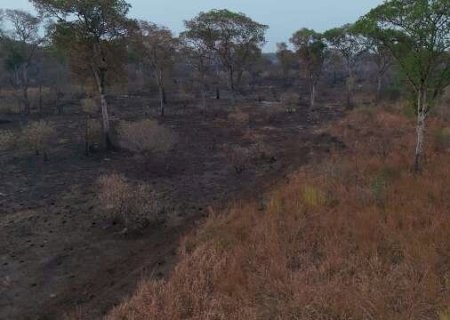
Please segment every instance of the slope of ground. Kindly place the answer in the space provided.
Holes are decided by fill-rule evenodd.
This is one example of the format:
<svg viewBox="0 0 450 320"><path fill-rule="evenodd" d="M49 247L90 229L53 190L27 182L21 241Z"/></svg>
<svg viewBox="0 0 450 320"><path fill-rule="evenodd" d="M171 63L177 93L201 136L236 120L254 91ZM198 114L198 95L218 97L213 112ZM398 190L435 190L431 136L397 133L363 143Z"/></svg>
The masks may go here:
<svg viewBox="0 0 450 320"><path fill-rule="evenodd" d="M331 154L327 159L302 168L267 194L264 204L253 202L238 204L225 212L214 216L185 240L180 250L181 258L174 271L167 280L143 282L133 297L114 310L109 316L108 320L131 319L137 320L152 319L374 319L450 319L450 165L450 125L431 118L425 171L419 176L411 172L415 137L414 122L396 111L361 109L326 130L345 142L346 148Z"/></svg>

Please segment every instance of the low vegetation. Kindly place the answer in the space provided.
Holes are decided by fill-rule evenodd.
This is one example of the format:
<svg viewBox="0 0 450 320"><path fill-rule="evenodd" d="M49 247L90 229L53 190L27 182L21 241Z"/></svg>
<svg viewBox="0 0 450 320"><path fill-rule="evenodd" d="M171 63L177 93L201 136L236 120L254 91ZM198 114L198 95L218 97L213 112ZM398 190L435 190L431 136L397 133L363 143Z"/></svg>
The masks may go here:
<svg viewBox="0 0 450 320"><path fill-rule="evenodd" d="M154 120L143 120L136 122L122 122L119 128L119 143L122 148L138 154L147 155L145 156L153 155L164 154L170 151L176 142L176 136L171 130L160 125Z"/></svg>
<svg viewBox="0 0 450 320"><path fill-rule="evenodd" d="M137 230L149 224L157 221L158 215L158 203L154 193L147 184L136 184L129 181L123 176L115 173L110 175L102 176L98 179L99 189L98 199L100 205L103 210L100 211L103 215L105 212L112 222L117 222L123 224L128 230Z"/></svg>
<svg viewBox="0 0 450 320"><path fill-rule="evenodd" d="M36 121L38 122L33 122L24 127L22 131L21 142L22 144L37 155L42 155L45 161L48 159L48 152L52 142L55 137L55 131L54 127L50 123L42 121Z"/></svg>
<svg viewBox="0 0 450 320"><path fill-rule="evenodd" d="M410 146L414 144L414 122L397 112L379 111L368 117L367 112L358 110L329 130L344 141L347 147L342 151L333 152L328 160L302 169L290 177L290 183L280 185L267 196L262 209L260 203L238 204L223 214L214 213L202 227L184 240L180 253L181 259L168 281L144 281L134 296L109 314L108 320L128 319L365 319L448 319L450 296L450 262L447 254L450 250L450 240L448 231L450 227L448 195L450 191L449 153L428 151L426 171L418 176L410 171ZM377 145L387 137L392 139L385 154L379 153ZM433 118L436 128L444 125Z"/></svg>
<svg viewBox="0 0 450 320"><path fill-rule="evenodd" d="M13 132L9 130L4 130L0 131L0 151L6 151L12 148L16 145L17 141L17 135Z"/></svg>

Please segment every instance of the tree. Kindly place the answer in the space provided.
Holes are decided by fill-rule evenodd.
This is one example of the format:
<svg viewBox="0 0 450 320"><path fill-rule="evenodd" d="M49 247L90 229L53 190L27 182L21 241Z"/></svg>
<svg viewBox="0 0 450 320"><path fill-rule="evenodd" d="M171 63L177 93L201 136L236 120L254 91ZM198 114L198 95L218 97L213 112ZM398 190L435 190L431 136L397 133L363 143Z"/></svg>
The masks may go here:
<svg viewBox="0 0 450 320"><path fill-rule="evenodd" d="M208 73L212 66L212 53L204 43L204 42L199 39L196 34L191 33L187 32L183 32L180 36L183 46L181 51L187 62L190 66L195 72L197 76L197 80L200 84L201 89L202 105L205 110L206 107L206 101L207 79Z"/></svg>
<svg viewBox="0 0 450 320"><path fill-rule="evenodd" d="M7 52L5 63L6 68L12 76L11 81L15 88L22 91L22 99L23 109L25 114L30 114L31 110L28 92L30 83L29 70L33 62L39 46L43 42L39 32L42 21L42 19L22 10L5 10L5 17L12 29L5 31L9 38L6 42Z"/></svg>
<svg viewBox="0 0 450 320"><path fill-rule="evenodd" d="M285 42L280 42L282 43L277 43L277 48L276 55L279 62L281 66L283 78L286 79L289 77L289 71L294 67L296 58L294 53L290 50L288 46Z"/></svg>
<svg viewBox="0 0 450 320"><path fill-rule="evenodd" d="M381 42L374 38L368 38L369 44L369 52L371 53L372 57L377 69L377 76L376 83L377 81L376 92L376 96L375 101L380 102L382 96L382 92L383 78L386 73L393 64L393 60L392 56L390 52Z"/></svg>
<svg viewBox="0 0 450 320"><path fill-rule="evenodd" d="M398 63L415 95L417 103L417 141L416 145L414 167L417 172L421 171L423 164L424 145L426 120L428 113L443 91L450 83L450 0L390 0L372 10L358 22L359 28L382 43L391 53Z"/></svg>
<svg viewBox="0 0 450 320"><path fill-rule="evenodd" d="M126 40L130 30L134 25L132 21L126 17L131 6L123 0L75 0L71 1L49 0L31 0L40 12L56 19L50 34L53 42L67 54L71 70L83 81L93 81L100 96L105 143L106 149L111 149L110 125L109 120L108 105L106 99L106 86L125 74L124 68L127 62L126 45Z"/></svg>
<svg viewBox="0 0 450 320"><path fill-rule="evenodd" d="M165 75L173 66L175 62L175 56L178 49L178 40L173 37L172 32L168 29L150 22L140 21L138 31L134 37L134 41L135 47L145 65L148 65L151 69L159 89L161 116L164 116L165 110Z"/></svg>
<svg viewBox="0 0 450 320"><path fill-rule="evenodd" d="M316 89L317 83L321 75L325 56L326 45L322 40L322 35L310 29L304 28L294 33L290 40L290 41L294 46L301 62L301 65L304 69L309 82L310 92L310 106L314 108L316 97Z"/></svg>
<svg viewBox="0 0 450 320"><path fill-rule="evenodd" d="M355 82L355 67L356 67L358 58L368 49L364 37L352 31L352 25L348 24L347 25L329 30L324 33L324 38L327 44L330 48L338 51L344 63L347 73L346 90L347 88L347 107L353 107L353 94Z"/></svg>
<svg viewBox="0 0 450 320"><path fill-rule="evenodd" d="M225 9L221 10L212 10L208 12L201 12L198 16L191 20L185 22L186 29L186 33L194 36L197 40L202 42L204 46L213 52L215 57L227 74L228 78L229 86L234 101L235 98L235 92L243 73L249 61L255 58L255 55L259 55L261 46L265 43L265 33L268 27L265 25L257 23L242 13L237 13Z"/></svg>

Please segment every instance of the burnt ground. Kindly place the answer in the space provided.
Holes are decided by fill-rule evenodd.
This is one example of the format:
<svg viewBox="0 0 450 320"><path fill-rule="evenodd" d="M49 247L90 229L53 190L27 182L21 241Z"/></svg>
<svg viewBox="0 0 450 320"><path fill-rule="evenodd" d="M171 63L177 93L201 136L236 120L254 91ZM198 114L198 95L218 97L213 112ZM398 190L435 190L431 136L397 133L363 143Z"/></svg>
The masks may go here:
<svg viewBox="0 0 450 320"><path fill-rule="evenodd" d="M332 137L320 133L320 127L341 115L343 110L337 106L322 106L312 111L302 107L292 113L275 103L244 103L238 108L251 116L248 124L238 124L227 117L232 108L217 102L204 112L194 107L169 107L167 116L160 122L174 130L178 136L177 146L163 159L142 159L124 152L98 153L85 158L80 138L82 116L75 107L62 116L48 116L57 127L58 140L47 162L22 151L8 151L0 155L0 319L63 319L65 315L76 310L82 314L84 319L97 319L132 292L142 277L162 278L169 273L175 262L179 239L207 216L210 208L223 208L235 201L259 197L267 188L283 179L286 175L309 161L322 157L331 149L341 145ZM123 233L121 227L113 224L103 217L96 199L98 176L117 171L130 179L147 183L157 192L162 208L162 222L134 234ZM221 151L224 144L250 144L261 141L271 153L270 159L256 161L240 174L236 173ZM152 113L145 98L114 98L112 105L114 119L140 119ZM13 118L11 123L0 124L0 129L19 129L18 120Z"/></svg>

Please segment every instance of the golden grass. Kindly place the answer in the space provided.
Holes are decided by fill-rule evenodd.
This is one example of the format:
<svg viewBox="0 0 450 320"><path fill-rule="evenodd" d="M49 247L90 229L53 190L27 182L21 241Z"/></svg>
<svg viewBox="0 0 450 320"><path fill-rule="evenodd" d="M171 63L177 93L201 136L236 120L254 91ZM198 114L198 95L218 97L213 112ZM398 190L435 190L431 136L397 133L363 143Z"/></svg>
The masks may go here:
<svg viewBox="0 0 450 320"><path fill-rule="evenodd" d="M323 163L305 167L291 177L289 184L280 185L269 195L264 210L254 203L237 205L224 214L214 215L193 234L184 240L180 253L181 259L169 279L156 282L152 281L144 282L133 296L110 313L106 319L308 319L449 319L450 291L450 153L441 149L437 153L430 139L425 170L421 175L414 175L410 169L413 155L414 135L414 122L395 112L357 110L329 130L348 145L345 150L334 153ZM429 124L434 127L444 126L433 118Z"/></svg>

